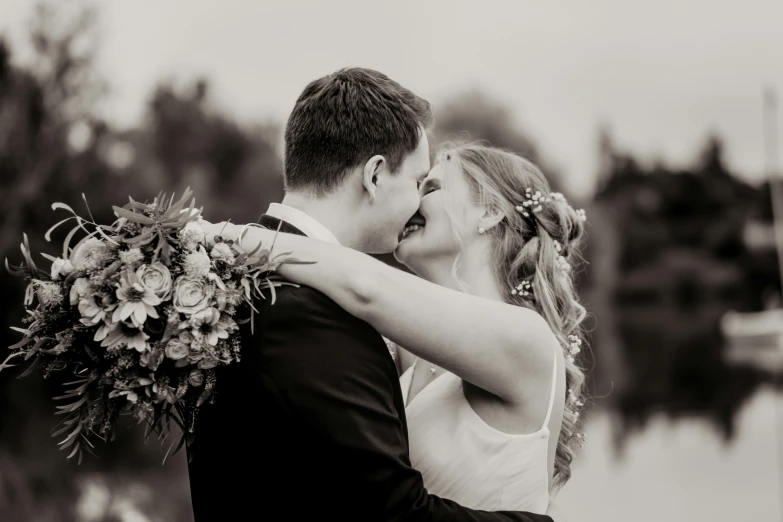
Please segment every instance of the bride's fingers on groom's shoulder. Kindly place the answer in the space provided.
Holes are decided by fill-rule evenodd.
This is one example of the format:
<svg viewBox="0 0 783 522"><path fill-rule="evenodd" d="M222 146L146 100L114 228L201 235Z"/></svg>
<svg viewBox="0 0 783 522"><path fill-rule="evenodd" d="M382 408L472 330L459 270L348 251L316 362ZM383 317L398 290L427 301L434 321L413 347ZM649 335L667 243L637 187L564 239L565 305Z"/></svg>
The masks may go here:
<svg viewBox="0 0 783 522"><path fill-rule="evenodd" d="M228 229L228 224L224 222L212 223L205 221L199 223L205 231L206 238L209 243L214 243L216 237L220 236L226 238L227 238L226 232Z"/></svg>
<svg viewBox="0 0 783 522"><path fill-rule="evenodd" d="M225 238L230 238L230 222L219 222L213 223L205 219L203 216L199 215L193 222L203 229L205 234L205 239L208 245L214 245L216 236L221 236ZM184 213L191 212L191 215L195 214L197 210L184 209L179 212Z"/></svg>

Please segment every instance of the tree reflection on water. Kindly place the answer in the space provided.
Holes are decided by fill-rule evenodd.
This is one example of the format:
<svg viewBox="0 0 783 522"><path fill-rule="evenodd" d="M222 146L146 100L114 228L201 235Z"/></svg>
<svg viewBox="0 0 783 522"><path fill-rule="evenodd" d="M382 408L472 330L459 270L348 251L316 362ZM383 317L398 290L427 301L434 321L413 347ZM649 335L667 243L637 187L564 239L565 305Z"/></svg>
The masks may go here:
<svg viewBox="0 0 783 522"><path fill-rule="evenodd" d="M727 364L722 356L723 339L719 326L720 318L727 309L726 303L714 302L700 304L687 310L656 306L635 306L618 310L619 334L626 348L628 367L627 387L619 393L617 409L626 429L641 429L653 413L663 412L673 418L685 416L702 415L710 419L723 436L729 439L733 436L735 418L741 408L762 383L770 381L771 377L762 371L747 367L734 367Z"/></svg>
<svg viewBox="0 0 783 522"><path fill-rule="evenodd" d="M729 310L754 311L763 309L765 297L780 291L775 252L770 248L756 248L745 241L748 222L771 223L769 184L754 187L740 180L725 164L723 143L716 137L710 137L694 165L688 169L672 169L660 164L648 168L641 165L630 155L615 149L609 136L603 135L601 150L604 168L602 186L593 204L596 209L587 256L591 264L583 287L596 317L593 347L596 354L595 395L617 384L603 404L617 411L620 420L619 443L629 431L643 428L651 415L660 411L672 418L697 415L709 419L728 441L735 433L735 417L751 395L764 382L782 383L780 378L758 369L729 365L724 355L725 342L720 327L721 318Z"/></svg>

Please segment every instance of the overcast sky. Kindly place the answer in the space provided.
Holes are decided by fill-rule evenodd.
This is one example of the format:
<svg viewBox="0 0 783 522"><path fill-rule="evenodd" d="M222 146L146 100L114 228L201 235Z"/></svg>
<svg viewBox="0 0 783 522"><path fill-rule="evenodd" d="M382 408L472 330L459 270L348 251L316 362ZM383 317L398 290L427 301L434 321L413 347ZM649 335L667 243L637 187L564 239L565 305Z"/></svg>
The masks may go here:
<svg viewBox="0 0 783 522"><path fill-rule="evenodd" d="M763 172L761 109L762 89L769 84L783 94L783 0L724 1L557 0L553 1L443 0L309 0L105 0L101 3L99 68L113 89L105 109L110 119L123 126L138 122L152 87L165 78L183 82L200 75L209 78L217 105L247 122L285 118L305 83L342 66L359 65L379 69L438 105L454 93L478 86L511 108L518 122L537 140L546 156L563 168L576 191L590 188L596 163L596 130L600 122L608 123L618 143L645 157L660 156L677 165L689 162L711 129L726 137L731 165L756 180ZM8 34L19 57L24 57L24 28L32 10L33 0L0 0L0 32Z"/></svg>

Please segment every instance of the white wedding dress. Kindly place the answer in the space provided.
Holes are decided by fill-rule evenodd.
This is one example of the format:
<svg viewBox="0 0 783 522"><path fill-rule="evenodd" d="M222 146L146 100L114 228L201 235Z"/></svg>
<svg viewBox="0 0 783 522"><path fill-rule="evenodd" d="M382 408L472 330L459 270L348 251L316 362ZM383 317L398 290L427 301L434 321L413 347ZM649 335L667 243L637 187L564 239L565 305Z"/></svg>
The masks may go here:
<svg viewBox="0 0 783 522"><path fill-rule="evenodd" d="M549 501L548 450L550 433L548 426L554 402L557 373L557 362L555 357L548 408L542 427L538 431L528 434L507 434L491 427L478 416L464 396L462 378L448 372L439 375L408 402L408 396L416 363L405 371L400 378L408 422L411 461L414 468L422 473L425 486L430 493L452 500L466 507L489 511L508 510L546 513Z"/></svg>

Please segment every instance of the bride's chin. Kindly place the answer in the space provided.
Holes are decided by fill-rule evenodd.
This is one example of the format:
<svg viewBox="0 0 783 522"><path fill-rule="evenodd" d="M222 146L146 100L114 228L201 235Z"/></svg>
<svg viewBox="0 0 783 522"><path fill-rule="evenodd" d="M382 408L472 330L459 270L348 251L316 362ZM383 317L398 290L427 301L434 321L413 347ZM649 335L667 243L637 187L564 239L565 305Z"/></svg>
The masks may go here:
<svg viewBox="0 0 783 522"><path fill-rule="evenodd" d="M411 238L406 238L399 242L397 249L394 252L394 256L397 261L410 268L412 263L415 263L416 256L416 247L410 243Z"/></svg>

